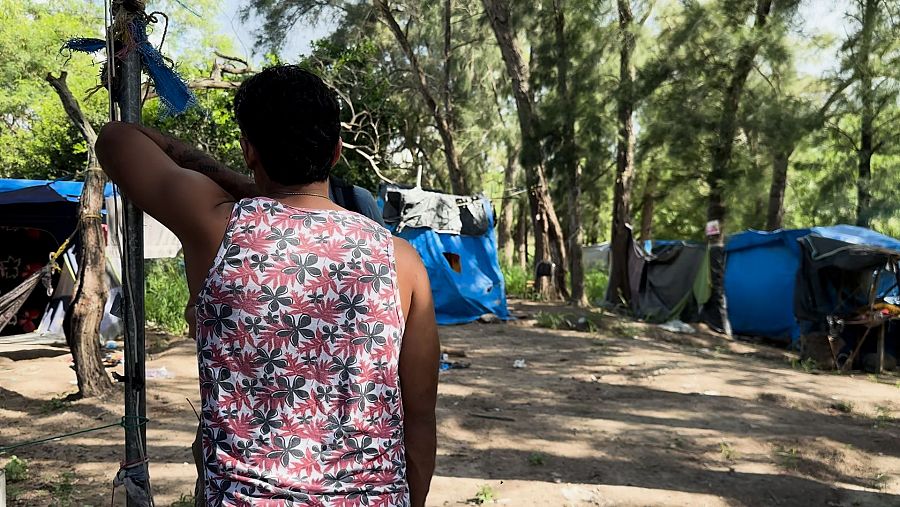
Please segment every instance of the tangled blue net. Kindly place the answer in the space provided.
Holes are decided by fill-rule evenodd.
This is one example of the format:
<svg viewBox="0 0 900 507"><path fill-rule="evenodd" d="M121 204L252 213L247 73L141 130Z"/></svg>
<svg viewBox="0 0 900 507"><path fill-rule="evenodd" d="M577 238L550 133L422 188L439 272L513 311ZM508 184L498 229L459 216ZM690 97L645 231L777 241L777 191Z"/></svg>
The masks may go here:
<svg viewBox="0 0 900 507"><path fill-rule="evenodd" d="M168 64L160 52L149 42L146 32L146 20L137 17L129 25L135 50L139 52L143 68L149 76L161 102L160 115L167 116L181 114L197 104L196 98L184 81ZM87 53L96 53L106 47L106 41L101 38L71 38L63 44L62 49Z"/></svg>

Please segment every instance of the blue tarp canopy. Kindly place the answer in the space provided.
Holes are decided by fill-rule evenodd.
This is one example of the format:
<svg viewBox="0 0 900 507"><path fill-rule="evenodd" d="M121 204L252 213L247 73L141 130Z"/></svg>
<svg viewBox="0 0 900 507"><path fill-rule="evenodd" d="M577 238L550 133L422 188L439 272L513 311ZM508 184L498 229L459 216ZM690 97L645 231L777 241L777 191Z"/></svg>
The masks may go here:
<svg viewBox="0 0 900 507"><path fill-rule="evenodd" d="M828 227L815 227L811 229L811 232L823 237L840 241L851 244L872 246L898 252L900 252L900 240L896 239L862 227L847 225L837 225Z"/></svg>
<svg viewBox="0 0 900 507"><path fill-rule="evenodd" d="M849 225L837 225L828 227L767 232L750 230L731 236L726 246L725 288L730 322L735 333L793 340L799 339L800 330L794 314L794 298L797 275L801 263L802 251L797 240L811 234L856 245L866 245L900 252L900 241L868 229Z"/></svg>
<svg viewBox="0 0 900 507"><path fill-rule="evenodd" d="M30 228L42 230L50 234L58 244L67 238L75 229L77 222L77 211L79 198L83 187L83 182L12 179L0 179L0 226ZM106 184L105 196L110 197L113 192L112 184Z"/></svg>
<svg viewBox="0 0 900 507"><path fill-rule="evenodd" d="M83 188L83 182L75 181L60 181L13 179L0 179L0 205L15 202L30 202L34 203L45 202L56 202L63 199L72 202L78 202ZM104 197L110 197L113 193L113 184L107 183L104 189ZM26 194L19 193L26 190ZM53 193L43 190L48 189Z"/></svg>
<svg viewBox="0 0 900 507"><path fill-rule="evenodd" d="M383 186L379 194L379 205L382 209L387 226L395 235L408 241L421 256L430 280L438 325L450 325L471 322L486 314L493 314L504 320L511 318L507 308L504 278L500 268L494 234L494 220L489 201L483 197L462 197L419 190L414 194L411 190L393 186ZM449 212L444 207L442 216L420 216L422 199L435 199L451 208L462 209L461 233L437 232L452 226ZM405 226L413 220L422 226ZM435 210L436 206L426 210L425 215Z"/></svg>

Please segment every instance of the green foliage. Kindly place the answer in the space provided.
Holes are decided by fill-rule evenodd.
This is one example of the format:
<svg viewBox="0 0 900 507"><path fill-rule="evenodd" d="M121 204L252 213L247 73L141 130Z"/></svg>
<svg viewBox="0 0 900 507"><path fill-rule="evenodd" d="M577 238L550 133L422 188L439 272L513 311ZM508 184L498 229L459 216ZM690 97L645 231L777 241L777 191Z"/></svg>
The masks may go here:
<svg viewBox="0 0 900 507"><path fill-rule="evenodd" d="M147 320L159 326L167 332L175 334L185 333L187 329L187 324L184 318L185 306L190 298L181 257L175 259L160 259L147 261L146 280L146 314Z"/></svg>
<svg viewBox="0 0 900 507"><path fill-rule="evenodd" d="M728 442L720 442L719 446L720 450L720 454L722 458L728 461L735 461L738 456L737 452L732 445Z"/></svg>
<svg viewBox="0 0 900 507"><path fill-rule="evenodd" d="M536 325L539 327L551 329L568 329L569 327L566 322L568 318L566 315L557 313L539 312L535 315Z"/></svg>
<svg viewBox="0 0 900 507"><path fill-rule="evenodd" d="M493 488L489 485L482 485L476 493L474 500L474 504L481 505L494 502L497 498L497 495Z"/></svg>
<svg viewBox="0 0 900 507"><path fill-rule="evenodd" d="M585 291L589 302L594 303L604 300L606 295L609 280L608 279L608 275L605 271L595 270L593 271L585 272Z"/></svg>
<svg viewBox="0 0 900 507"><path fill-rule="evenodd" d="M68 507L73 505L73 496L75 492L75 474L70 471L65 471L60 474L56 481L50 484L49 487L53 500L52 506L57 507Z"/></svg>
<svg viewBox="0 0 900 507"><path fill-rule="evenodd" d="M545 463L545 456L539 453L533 453L529 455L528 460L529 465L534 466L543 466Z"/></svg>
<svg viewBox="0 0 900 507"><path fill-rule="evenodd" d="M795 369L804 371L806 373L811 373L815 372L818 368L817 362L812 358L807 358L802 360L792 359L792 368Z"/></svg>
<svg viewBox="0 0 900 507"><path fill-rule="evenodd" d="M27 462L13 455L10 459L4 466L4 472L7 481L11 483L21 482L27 479L29 470Z"/></svg>
<svg viewBox="0 0 900 507"><path fill-rule="evenodd" d="M801 455L799 450L793 447L786 447L782 445L776 445L774 449L774 455L776 463L781 467L788 470L796 470L800 464L800 457Z"/></svg>
<svg viewBox="0 0 900 507"><path fill-rule="evenodd" d="M43 405L42 410L45 413L50 413L55 412L66 409L70 404L68 400L68 395L61 395L63 394L54 396Z"/></svg>
<svg viewBox="0 0 900 507"><path fill-rule="evenodd" d="M504 265L500 267L504 278L506 291L508 297L526 298L527 287L527 283L530 279L530 273L525 269L517 265L510 266Z"/></svg>
<svg viewBox="0 0 900 507"><path fill-rule="evenodd" d="M169 506L172 507L194 507L195 503L195 498L193 494L181 494L178 499Z"/></svg>
<svg viewBox="0 0 900 507"><path fill-rule="evenodd" d="M853 412L853 402L837 401L830 405L830 408L842 413L849 414Z"/></svg>

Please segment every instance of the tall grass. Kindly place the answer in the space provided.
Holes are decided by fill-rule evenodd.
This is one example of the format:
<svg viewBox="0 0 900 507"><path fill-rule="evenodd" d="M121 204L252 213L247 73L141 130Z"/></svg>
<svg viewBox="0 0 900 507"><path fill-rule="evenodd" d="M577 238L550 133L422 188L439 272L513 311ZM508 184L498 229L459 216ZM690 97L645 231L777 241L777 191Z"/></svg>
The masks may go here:
<svg viewBox="0 0 900 507"><path fill-rule="evenodd" d="M508 266L503 265L501 269L505 280L507 296L521 298L525 298L526 292L527 281L531 279L532 274L529 270L521 268L518 265ZM593 304L600 302L605 298L608 282L608 276L606 272L598 270L585 271L585 291L589 301Z"/></svg>
<svg viewBox="0 0 900 507"><path fill-rule="evenodd" d="M508 266L504 264L501 269L505 282L506 293L508 297L526 298L526 284L530 277L528 270L524 269L517 265Z"/></svg>
<svg viewBox="0 0 900 507"><path fill-rule="evenodd" d="M585 290L588 300L592 304L596 304L604 300L605 298L608 285L608 274L604 271L594 270L585 272Z"/></svg>
<svg viewBox="0 0 900 507"><path fill-rule="evenodd" d="M183 261L180 257L173 259L158 259L146 261L146 289L145 308L147 320L158 326L168 333L177 334L187 333L188 326L184 318L184 312L189 296L189 292L184 272Z"/></svg>

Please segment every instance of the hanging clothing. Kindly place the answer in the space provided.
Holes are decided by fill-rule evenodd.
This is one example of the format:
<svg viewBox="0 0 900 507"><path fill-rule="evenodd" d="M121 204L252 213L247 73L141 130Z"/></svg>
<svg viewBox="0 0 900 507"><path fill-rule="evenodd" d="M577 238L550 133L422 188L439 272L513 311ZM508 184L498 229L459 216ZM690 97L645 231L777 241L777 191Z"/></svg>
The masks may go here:
<svg viewBox="0 0 900 507"><path fill-rule="evenodd" d="M268 198L258 197L237 202L219 251L197 302L197 340L202 402L202 438L206 501L211 505L242 506L246 505L387 506L409 505L398 363L404 327L390 232L365 217L352 212L294 208Z"/></svg>

